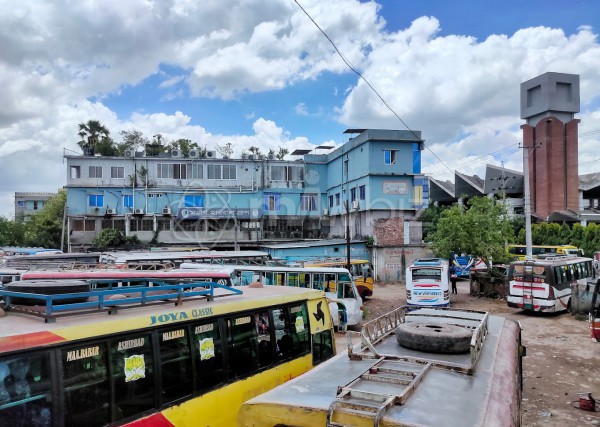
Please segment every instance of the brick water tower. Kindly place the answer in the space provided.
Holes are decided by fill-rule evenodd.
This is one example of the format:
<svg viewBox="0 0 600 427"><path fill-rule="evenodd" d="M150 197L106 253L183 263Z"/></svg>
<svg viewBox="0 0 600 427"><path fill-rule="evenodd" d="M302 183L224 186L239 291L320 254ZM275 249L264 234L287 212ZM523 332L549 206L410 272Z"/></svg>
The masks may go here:
<svg viewBox="0 0 600 427"><path fill-rule="evenodd" d="M578 154L578 120L573 116L580 111L579 75L548 72L525 82L520 85L521 105L521 118L526 120L526 124L522 125L523 137L524 161L528 158L531 214L546 220L552 212L569 210L577 213L579 209Z"/></svg>

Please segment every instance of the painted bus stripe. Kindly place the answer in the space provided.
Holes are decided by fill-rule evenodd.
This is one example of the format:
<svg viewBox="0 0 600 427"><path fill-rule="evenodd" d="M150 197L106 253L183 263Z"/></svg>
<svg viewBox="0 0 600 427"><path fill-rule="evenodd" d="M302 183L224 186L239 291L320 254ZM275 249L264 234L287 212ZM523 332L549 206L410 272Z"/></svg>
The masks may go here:
<svg viewBox="0 0 600 427"><path fill-rule="evenodd" d="M52 332L46 331L32 333L15 336L0 338L0 353L24 349L44 346L50 344L66 341L66 339Z"/></svg>

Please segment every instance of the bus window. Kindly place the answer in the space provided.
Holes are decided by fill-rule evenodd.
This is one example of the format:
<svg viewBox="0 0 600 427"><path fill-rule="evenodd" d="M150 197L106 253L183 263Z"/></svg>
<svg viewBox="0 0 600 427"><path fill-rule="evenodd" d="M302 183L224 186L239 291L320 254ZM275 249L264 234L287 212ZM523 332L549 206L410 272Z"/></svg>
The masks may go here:
<svg viewBox="0 0 600 427"><path fill-rule="evenodd" d="M317 365L333 356L334 352L333 347L331 331L327 330L316 334L313 337L313 365Z"/></svg>
<svg viewBox="0 0 600 427"><path fill-rule="evenodd" d="M111 374L114 380L114 391L115 405L113 419L127 418L154 408L154 382L153 355L150 334L133 334L111 342Z"/></svg>
<svg viewBox="0 0 600 427"><path fill-rule="evenodd" d="M324 274L322 273L314 273L313 276L313 289L324 290L325 288L325 281Z"/></svg>
<svg viewBox="0 0 600 427"><path fill-rule="evenodd" d="M334 273L325 273L325 291L328 292L336 293L336 274Z"/></svg>
<svg viewBox="0 0 600 427"><path fill-rule="evenodd" d="M292 356L297 356L305 353L310 350L310 340L308 318L308 312L305 304L290 306L289 311L290 327L289 329L293 345L292 352Z"/></svg>
<svg viewBox="0 0 600 427"><path fill-rule="evenodd" d="M342 273L338 275L338 283L337 290L338 298L356 298L356 295L354 295L350 276Z"/></svg>
<svg viewBox="0 0 600 427"><path fill-rule="evenodd" d="M111 422L110 402L110 386L108 373L106 342L100 342L83 346L69 348L61 351L61 356L63 371L65 411L65 425L103 426Z"/></svg>
<svg viewBox="0 0 600 427"><path fill-rule="evenodd" d="M300 273L299 278L299 287L305 288L309 288L311 287L310 280L310 274L302 273Z"/></svg>
<svg viewBox="0 0 600 427"><path fill-rule="evenodd" d="M288 279L287 284L289 286L297 287L299 283L299 273L295 272L290 272L286 275L288 275Z"/></svg>
<svg viewBox="0 0 600 427"><path fill-rule="evenodd" d="M194 359L196 391L203 392L223 382L224 378L224 373L222 349L221 338L218 322L214 322L198 324L192 326L192 336Z"/></svg>
<svg viewBox="0 0 600 427"><path fill-rule="evenodd" d="M26 426L52 426L51 407L52 402L51 395L50 367L47 352L28 356L11 357L0 360L0 425L7 426L21 425Z"/></svg>
<svg viewBox="0 0 600 427"><path fill-rule="evenodd" d="M187 396L191 395L193 391L193 382L191 357L186 326L181 326L175 329L170 329L159 331L160 362L162 382L161 403L166 404Z"/></svg>
<svg viewBox="0 0 600 427"><path fill-rule="evenodd" d="M273 350L271 340L271 334L270 321L268 311L260 312L250 313L235 317L228 320L228 345L230 361L230 368L234 376L238 377L242 377L253 373L259 369L272 363L273 357Z"/></svg>

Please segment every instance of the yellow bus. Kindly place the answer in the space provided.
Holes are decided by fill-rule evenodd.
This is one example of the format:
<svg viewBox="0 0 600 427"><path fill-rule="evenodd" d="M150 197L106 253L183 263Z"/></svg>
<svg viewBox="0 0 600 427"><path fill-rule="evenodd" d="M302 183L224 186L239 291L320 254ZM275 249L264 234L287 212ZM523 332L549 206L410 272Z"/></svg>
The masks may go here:
<svg viewBox="0 0 600 427"><path fill-rule="evenodd" d="M374 282L371 264L368 260L351 260L350 265L350 272L352 275L356 285L359 294L363 300L373 295ZM347 261L339 260L332 260L328 261L322 261L303 264L306 267L328 267L347 268Z"/></svg>
<svg viewBox="0 0 600 427"><path fill-rule="evenodd" d="M541 255L551 255L556 254L561 255L584 256L584 251L572 245L534 245L532 248L532 256L535 258ZM518 245L514 244L508 246L508 251L514 258L514 260L526 260L526 245Z"/></svg>
<svg viewBox="0 0 600 427"><path fill-rule="evenodd" d="M131 304L136 298L111 300L108 295L122 290L94 291L86 303L60 304L61 295L36 295L0 290L0 298L5 301L6 317L0 317L0 426L100 426L111 425L160 426L235 426L238 410L243 402L291 379L333 356L335 351L332 323L324 293L316 290L286 287L229 288L222 285L201 283L206 291L180 292L178 286L187 288L191 285L172 285L165 287L178 295L162 294L160 303ZM10 300L25 296L43 300L36 310L13 305ZM90 311L89 304L99 303L104 310ZM55 310L48 314L48 304ZM146 288L137 288L144 295ZM130 287L128 296L135 291Z"/></svg>

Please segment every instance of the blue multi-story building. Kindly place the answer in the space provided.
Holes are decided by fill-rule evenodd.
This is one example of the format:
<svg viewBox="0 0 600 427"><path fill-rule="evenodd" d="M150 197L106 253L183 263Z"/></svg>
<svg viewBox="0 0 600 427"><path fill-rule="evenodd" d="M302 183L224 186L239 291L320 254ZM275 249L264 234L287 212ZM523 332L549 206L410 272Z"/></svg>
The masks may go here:
<svg viewBox="0 0 600 427"><path fill-rule="evenodd" d="M313 239L344 236L348 220L352 237L377 236L377 224L388 219L398 219L401 229L427 201L427 179L420 173L423 144L419 132L391 130L353 129L345 132L357 134L346 143L326 154L310 154L299 150L302 156L293 161L278 160L271 156L245 155L238 159L218 157L216 152L192 150L186 158L179 149L153 157L129 150L124 157L84 156L67 156L67 210L70 246L87 246L102 229L110 228L119 229L128 235L135 234L143 241L150 241L155 235L160 242L169 243L220 244L224 246L257 246L259 242L295 239ZM409 235L420 241L420 233L414 234L414 230L404 236L404 244Z"/></svg>

